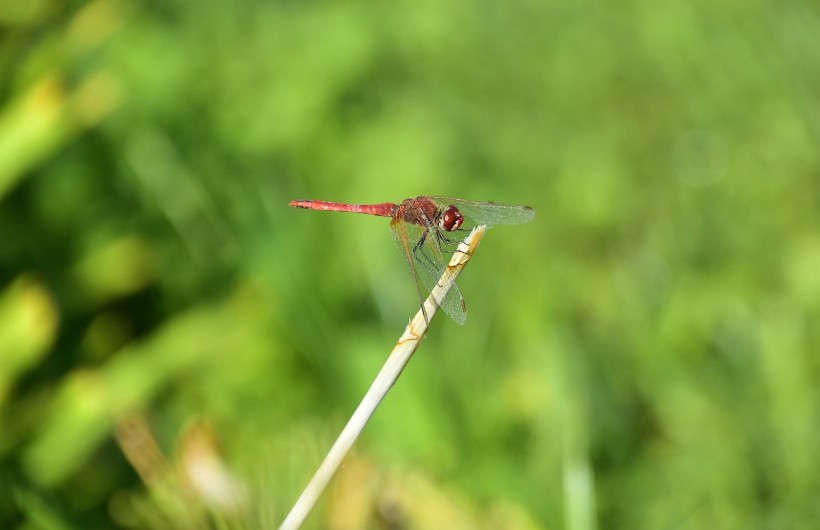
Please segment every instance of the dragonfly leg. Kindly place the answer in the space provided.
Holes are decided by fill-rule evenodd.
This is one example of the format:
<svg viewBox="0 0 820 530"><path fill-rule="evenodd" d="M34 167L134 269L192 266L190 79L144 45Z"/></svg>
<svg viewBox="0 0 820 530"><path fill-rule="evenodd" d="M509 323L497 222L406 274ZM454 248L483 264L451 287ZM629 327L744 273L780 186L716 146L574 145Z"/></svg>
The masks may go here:
<svg viewBox="0 0 820 530"><path fill-rule="evenodd" d="M429 255L424 252L424 243L426 239L429 234L426 230L421 236L412 251L414 256L420 264L429 265L433 267L433 270L435 270L435 263Z"/></svg>
<svg viewBox="0 0 820 530"><path fill-rule="evenodd" d="M419 239L419 240L413 248L413 256L417 261L419 267L423 267L430 276L437 277L444 271L440 271L435 261L429 254L425 252L424 243L429 235L429 231L425 231ZM436 242L442 252L443 250L441 244L438 240L437 242ZM436 279L437 285L442 286ZM437 230L435 234L439 234Z"/></svg>
<svg viewBox="0 0 820 530"><path fill-rule="evenodd" d="M464 239L453 240L446 237L442 232L437 230L436 232L437 238L437 243L441 251L444 252L444 246L456 246L460 244ZM453 252L461 252L457 247ZM459 229L460 232L463 229Z"/></svg>

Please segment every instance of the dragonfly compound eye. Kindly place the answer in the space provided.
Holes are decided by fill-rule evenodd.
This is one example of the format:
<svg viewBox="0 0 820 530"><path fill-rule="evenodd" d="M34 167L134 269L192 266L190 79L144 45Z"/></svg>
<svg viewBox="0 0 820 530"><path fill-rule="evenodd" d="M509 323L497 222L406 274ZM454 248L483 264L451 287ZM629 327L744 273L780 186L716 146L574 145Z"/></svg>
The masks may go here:
<svg viewBox="0 0 820 530"><path fill-rule="evenodd" d="M446 231L455 231L462 225L464 218L460 211L456 207L451 205L445 209L440 218L440 227Z"/></svg>

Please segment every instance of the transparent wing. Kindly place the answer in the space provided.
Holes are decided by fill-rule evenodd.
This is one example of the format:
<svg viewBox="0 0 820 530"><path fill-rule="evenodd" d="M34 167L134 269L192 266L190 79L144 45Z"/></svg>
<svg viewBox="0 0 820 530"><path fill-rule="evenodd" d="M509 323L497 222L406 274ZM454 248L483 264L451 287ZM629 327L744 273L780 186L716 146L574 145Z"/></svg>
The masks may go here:
<svg viewBox="0 0 820 530"><path fill-rule="evenodd" d="M443 209L451 205L456 206L466 219L461 228L471 227L482 224L489 226L505 224L521 224L529 222L535 217L535 211L528 206L504 205L491 202L479 202L447 197L430 197L437 206Z"/></svg>
<svg viewBox="0 0 820 530"><path fill-rule="evenodd" d="M431 226L423 226L406 222L398 217L391 222L391 232L397 245L409 264L416 286L421 306L446 269L451 255L455 247L439 240L437 231ZM466 320L466 308L459 290L454 281L450 280L452 285L439 306L461 326ZM425 289L418 283L420 278Z"/></svg>

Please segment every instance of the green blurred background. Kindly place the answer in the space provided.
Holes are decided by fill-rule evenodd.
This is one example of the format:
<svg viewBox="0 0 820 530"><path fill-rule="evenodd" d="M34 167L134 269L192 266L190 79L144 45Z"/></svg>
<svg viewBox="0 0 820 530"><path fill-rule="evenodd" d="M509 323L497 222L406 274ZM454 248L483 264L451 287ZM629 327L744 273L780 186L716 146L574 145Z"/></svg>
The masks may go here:
<svg viewBox="0 0 820 530"><path fill-rule="evenodd" d="M308 521L309 529L811 528L820 520L820 362L820 184L820 8L816 2L651 1L607 2L284 2L0 0L0 528L276 528L378 371L418 301L385 219L287 208L292 198L383 203L424 193L529 205L538 211L533 224L491 229L459 282L470 312L464 328L439 314L415 358L373 418L341 473Z"/></svg>

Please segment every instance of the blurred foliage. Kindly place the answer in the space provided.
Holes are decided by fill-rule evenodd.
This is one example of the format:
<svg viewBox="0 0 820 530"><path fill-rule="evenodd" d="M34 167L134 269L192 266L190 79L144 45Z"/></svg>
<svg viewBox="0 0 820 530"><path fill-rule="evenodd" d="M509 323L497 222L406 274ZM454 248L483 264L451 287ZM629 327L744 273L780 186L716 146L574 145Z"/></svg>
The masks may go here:
<svg viewBox="0 0 820 530"><path fill-rule="evenodd" d="M415 292L383 219L287 208L293 198L381 203L425 193L530 205L539 212L534 224L492 229L459 281L471 315L463 329L439 315L411 366L377 412L343 471L308 522L309 528L811 528L819 521L820 352L820 9L815 2L641 1L623 2L325 2L69 0L0 0L0 525L4 528L276 528L366 389L416 306Z"/></svg>

